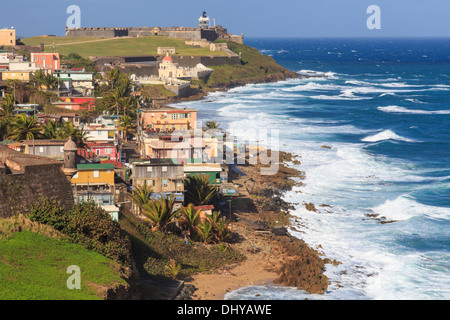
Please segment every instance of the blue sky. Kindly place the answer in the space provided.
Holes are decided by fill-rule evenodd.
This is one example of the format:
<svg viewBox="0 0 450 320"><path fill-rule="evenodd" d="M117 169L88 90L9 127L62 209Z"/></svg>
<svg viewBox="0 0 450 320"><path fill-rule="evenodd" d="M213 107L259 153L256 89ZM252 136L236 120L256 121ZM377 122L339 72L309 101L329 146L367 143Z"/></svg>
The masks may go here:
<svg viewBox="0 0 450 320"><path fill-rule="evenodd" d="M239 35L243 32L246 37L398 37L450 37L450 0L444 0L281 0L230 0L226 1L208 0L23 0L19 1L2 1L0 8L1 13L0 28L14 26L18 35L25 37L47 34L64 35L64 30L68 16L66 10L69 5L78 5L81 10L81 27L115 26L119 27L156 26L196 26L198 18L205 9L208 15L231 32ZM370 5L378 5L381 10L381 30L369 30L366 26L366 20L371 16L365 12Z"/></svg>

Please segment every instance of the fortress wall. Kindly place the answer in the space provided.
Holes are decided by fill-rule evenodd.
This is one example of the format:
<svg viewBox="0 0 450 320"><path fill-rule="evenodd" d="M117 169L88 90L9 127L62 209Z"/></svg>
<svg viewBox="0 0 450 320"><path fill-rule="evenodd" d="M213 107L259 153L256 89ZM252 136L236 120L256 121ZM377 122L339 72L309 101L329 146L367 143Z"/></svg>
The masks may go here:
<svg viewBox="0 0 450 320"><path fill-rule="evenodd" d="M11 174L0 174L0 218L8 217L18 213L26 213L31 207L33 203L43 197L55 197L63 206L70 207L73 203L73 198L72 189L70 183L62 171L62 164L47 165L27 167L25 173Z"/></svg>
<svg viewBox="0 0 450 320"><path fill-rule="evenodd" d="M229 57L227 56L172 56L173 61L178 64L182 67L194 67L200 63L206 66L213 66L228 65L226 64L232 65L241 64L240 60L238 56Z"/></svg>
<svg viewBox="0 0 450 320"><path fill-rule="evenodd" d="M103 37L107 38L115 36L115 32L113 28L82 28L78 29L71 29L67 30L66 35L68 37Z"/></svg>
<svg viewBox="0 0 450 320"><path fill-rule="evenodd" d="M10 217L18 213L24 213L28 212L34 202L43 197L53 197L66 207L72 206L74 202L71 185L69 181L62 170L63 164L58 162L34 156L29 157L14 151L10 152L8 147L0 146L0 156L6 163L17 164L21 170L12 172L0 162L0 218ZM27 163L27 158L33 159L33 164Z"/></svg>

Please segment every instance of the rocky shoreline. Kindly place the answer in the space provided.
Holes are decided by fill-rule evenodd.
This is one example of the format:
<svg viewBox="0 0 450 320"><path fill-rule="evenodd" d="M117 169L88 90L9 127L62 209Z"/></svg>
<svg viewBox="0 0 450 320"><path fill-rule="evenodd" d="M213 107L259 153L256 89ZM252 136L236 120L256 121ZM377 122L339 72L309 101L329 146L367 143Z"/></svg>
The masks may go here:
<svg viewBox="0 0 450 320"><path fill-rule="evenodd" d="M278 172L274 175L261 175L262 165L236 165L230 176L230 180L239 187L240 194L238 199L233 201L233 210L232 229L235 240L231 241L230 246L244 254L247 259L243 262L235 265L231 265L203 274L194 275L191 279L186 281L183 289L177 299L212 300L223 299L226 293L250 285L262 285L271 284L297 288L312 294L322 294L326 292L328 287L328 278L323 274L326 263L334 263L322 256L320 252L310 247L302 240L290 235L288 231L292 217L289 212L294 207L282 199L284 192L291 190L295 186L301 186L302 182L295 182L292 178L304 179L305 173L290 167L289 163L300 163L297 156L284 152L280 152L280 162Z"/></svg>
<svg viewBox="0 0 450 320"><path fill-rule="evenodd" d="M324 275L325 263L339 263L325 258L316 250L310 247L302 240L292 236L288 232L291 217L289 213L293 206L282 199L283 194L296 186L300 186L303 182L294 182L293 177L301 180L306 176L304 172L289 167L289 163L300 164L298 156L280 151L280 162L278 172L274 175L260 175L262 165L236 165L230 176L232 182L239 185L240 199L237 205L232 210L235 218L232 224L233 231L238 241L230 244L247 256L247 261L240 265L228 266L204 275L200 274L185 282L184 286L176 299L189 300L223 299L226 293L247 285L272 283L278 285L294 287L312 294L322 294L326 292L328 287L328 278ZM264 83L280 81L296 78L305 78L316 77L321 75L302 75L286 70L286 71L264 77L247 79L204 91L200 90L191 96L183 98L171 98L159 102L165 104L201 100L210 92L221 91L251 83ZM313 210L314 204L305 204L308 210ZM224 277L229 284L222 288Z"/></svg>

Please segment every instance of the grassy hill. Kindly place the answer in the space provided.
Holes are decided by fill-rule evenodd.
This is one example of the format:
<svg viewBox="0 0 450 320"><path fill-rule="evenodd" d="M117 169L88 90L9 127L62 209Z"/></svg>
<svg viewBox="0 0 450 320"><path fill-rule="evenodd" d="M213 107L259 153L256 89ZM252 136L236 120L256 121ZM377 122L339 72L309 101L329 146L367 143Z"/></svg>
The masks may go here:
<svg viewBox="0 0 450 320"><path fill-rule="evenodd" d="M120 276L115 263L111 260L95 252L90 251L79 245L65 242L45 235L27 231L14 233L11 237L0 240L0 300L95 300L102 299L106 289L109 286L127 283ZM67 268L73 264L81 268L81 289L68 290L66 283L71 274L66 273Z"/></svg>
<svg viewBox="0 0 450 320"><path fill-rule="evenodd" d="M27 45L39 45L44 42L44 52L53 52L53 47L55 47L56 51L63 55L67 55L71 53L76 53L85 58L92 56L122 56L157 55L157 47L176 47L176 54L183 55L224 55L224 52L219 51L215 52L210 51L209 48L197 48L184 45L185 39L181 39L158 36L111 38L81 37L47 37L39 36L22 39L21 41Z"/></svg>
<svg viewBox="0 0 450 320"><path fill-rule="evenodd" d="M208 66L215 70L208 79L206 84L206 88L223 87L228 87L250 83L255 83L273 81L283 80L287 78L294 78L299 75L294 72L290 71L281 66L271 57L260 53L256 48L250 47L244 44L240 44L232 42L220 41L216 42L226 42L229 49L238 54L241 54L241 64L236 65Z"/></svg>

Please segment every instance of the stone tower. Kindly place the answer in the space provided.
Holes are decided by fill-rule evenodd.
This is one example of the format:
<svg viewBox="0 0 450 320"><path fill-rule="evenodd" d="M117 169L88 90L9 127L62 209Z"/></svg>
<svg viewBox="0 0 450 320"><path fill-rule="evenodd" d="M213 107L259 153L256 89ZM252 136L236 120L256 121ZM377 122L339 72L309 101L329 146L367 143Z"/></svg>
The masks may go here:
<svg viewBox="0 0 450 320"><path fill-rule="evenodd" d="M73 177L77 171L76 164L76 156L78 148L77 147L75 143L72 139L71 136L68 141L66 143L63 148L64 154L64 170L63 170L69 180Z"/></svg>

